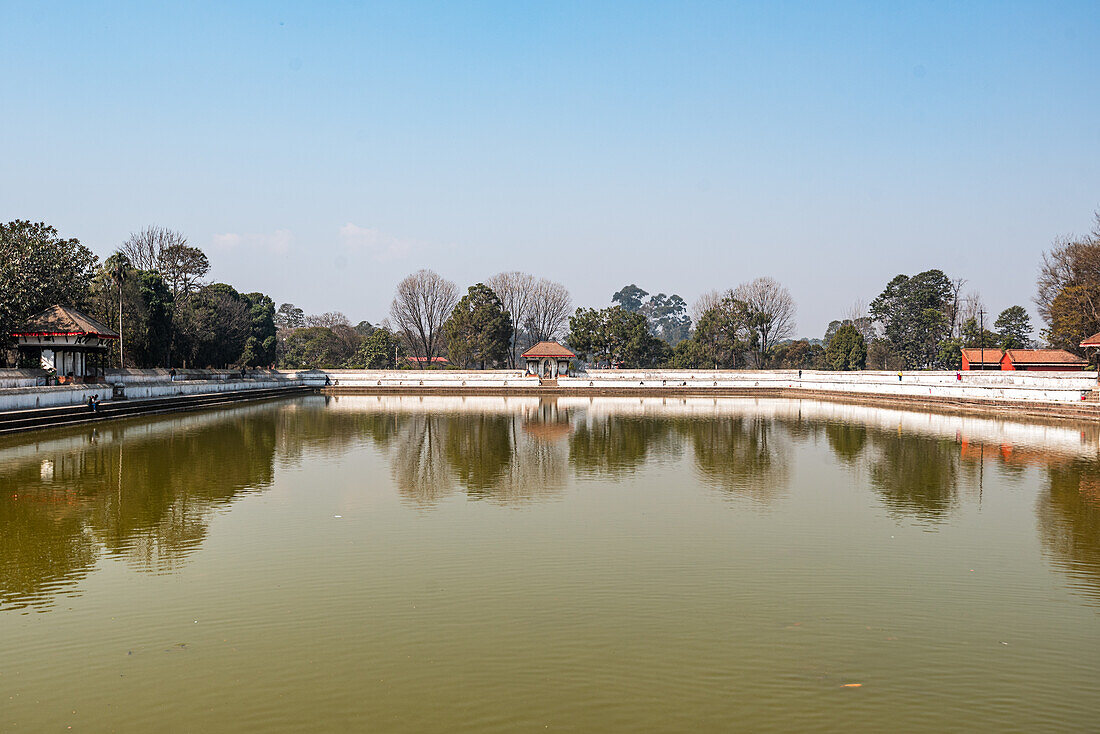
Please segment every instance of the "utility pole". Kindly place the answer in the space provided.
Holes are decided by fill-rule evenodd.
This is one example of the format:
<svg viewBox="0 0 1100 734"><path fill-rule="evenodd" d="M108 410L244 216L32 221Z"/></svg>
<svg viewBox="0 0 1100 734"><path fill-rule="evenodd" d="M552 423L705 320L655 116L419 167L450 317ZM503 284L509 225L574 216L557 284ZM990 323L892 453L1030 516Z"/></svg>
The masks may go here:
<svg viewBox="0 0 1100 734"><path fill-rule="evenodd" d="M122 286L121 277L118 282L119 292L119 334L120 356L120 368L124 368L123 347L123 309Z"/></svg>
<svg viewBox="0 0 1100 734"><path fill-rule="evenodd" d="M982 369L983 371L987 368L985 366L984 355L984 309L979 307L980 329L980 341Z"/></svg>

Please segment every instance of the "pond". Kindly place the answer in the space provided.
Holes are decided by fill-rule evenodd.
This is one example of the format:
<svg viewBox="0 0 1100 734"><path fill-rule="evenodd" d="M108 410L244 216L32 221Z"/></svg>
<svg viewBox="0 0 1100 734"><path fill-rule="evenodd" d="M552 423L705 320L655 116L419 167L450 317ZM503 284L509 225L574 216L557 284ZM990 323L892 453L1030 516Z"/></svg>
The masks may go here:
<svg viewBox="0 0 1100 734"><path fill-rule="evenodd" d="M1095 730L1100 701L1100 437L1097 425L1030 423L799 400L310 396L216 410L25 434L0 440L0 731L451 731L802 731Z"/></svg>

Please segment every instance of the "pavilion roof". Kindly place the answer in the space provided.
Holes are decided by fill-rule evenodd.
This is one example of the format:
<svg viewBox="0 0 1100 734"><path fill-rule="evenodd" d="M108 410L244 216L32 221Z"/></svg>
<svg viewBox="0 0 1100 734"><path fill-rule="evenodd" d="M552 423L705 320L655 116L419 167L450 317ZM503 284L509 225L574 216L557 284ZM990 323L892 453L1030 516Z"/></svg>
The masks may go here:
<svg viewBox="0 0 1100 734"><path fill-rule="evenodd" d="M1081 342L1079 346L1083 348L1086 347L1100 347L1100 332L1087 338Z"/></svg>
<svg viewBox="0 0 1100 734"><path fill-rule="evenodd" d="M50 336L93 336L103 339L119 339L119 333L108 326L72 307L61 305L54 305L33 316L18 330L11 335L15 337Z"/></svg>
<svg viewBox="0 0 1100 734"><path fill-rule="evenodd" d="M568 349L557 342L549 341L541 341L522 353L521 357L528 358L574 358L576 355Z"/></svg>

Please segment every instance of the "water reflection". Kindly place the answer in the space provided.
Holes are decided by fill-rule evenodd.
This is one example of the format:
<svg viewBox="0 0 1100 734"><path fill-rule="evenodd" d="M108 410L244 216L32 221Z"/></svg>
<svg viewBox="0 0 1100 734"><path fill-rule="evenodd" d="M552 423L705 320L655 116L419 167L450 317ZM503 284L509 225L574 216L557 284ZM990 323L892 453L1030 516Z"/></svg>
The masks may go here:
<svg viewBox="0 0 1100 734"><path fill-rule="evenodd" d="M696 468L707 483L733 495L746 497L764 505L771 503L785 492L789 481L789 459L793 446L780 435L780 428L791 426L757 417L732 417L721 420L697 420L686 424L686 436L691 440ZM788 430L788 436L802 440L805 436L798 430Z"/></svg>
<svg viewBox="0 0 1100 734"><path fill-rule="evenodd" d="M269 412L255 406L232 411L232 420L219 413L118 423L105 430L43 432L41 441L0 448L0 601L0 606L22 606L46 600L50 593L72 585L89 572L99 555L118 557L148 572L170 572L205 539L211 513L243 492L262 489L272 482L276 427Z"/></svg>
<svg viewBox="0 0 1100 734"><path fill-rule="evenodd" d="M913 516L920 520L942 521L955 506L958 494L959 448L955 442L942 439L873 430L868 436L870 446L869 479L872 486L880 495L888 508L894 513Z"/></svg>
<svg viewBox="0 0 1100 734"><path fill-rule="evenodd" d="M1038 499L1037 513L1041 539L1045 550L1056 564L1067 574L1075 588L1100 602L1100 466L1094 461L1077 459L1053 464L1047 468L1048 486Z"/></svg>
<svg viewBox="0 0 1100 734"><path fill-rule="evenodd" d="M693 474L707 489L768 508L792 493L795 457L818 450L812 471L824 471L830 462L842 467L895 517L936 527L950 520L967 496L980 497L986 479L1023 481L1041 467L1050 479L1036 506L1041 539L1052 560L1089 593L1100 596L1100 474L1096 463L1100 433L1094 426L1023 424L998 419L940 415L806 401L715 399L612 399L311 397L205 413L120 422L97 430L52 431L0 441L0 607L39 605L88 574L101 557L117 557L149 573L175 570L205 540L213 513L244 493L269 487L280 468L332 462L355 450L375 451L386 462L396 495L411 506L429 509L455 497L519 508L563 497L571 482L627 481L650 467L664 465Z"/></svg>

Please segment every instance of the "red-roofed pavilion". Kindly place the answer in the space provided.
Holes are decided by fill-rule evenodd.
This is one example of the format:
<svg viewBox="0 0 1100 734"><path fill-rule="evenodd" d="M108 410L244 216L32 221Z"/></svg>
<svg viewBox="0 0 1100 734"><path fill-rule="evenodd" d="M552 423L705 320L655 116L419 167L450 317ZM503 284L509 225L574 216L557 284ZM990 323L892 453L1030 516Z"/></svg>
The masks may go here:
<svg viewBox="0 0 1100 734"><path fill-rule="evenodd" d="M536 344L527 350L521 355L525 361L527 373L549 379L555 379L559 376L568 374L569 363L576 355L568 349L557 342L543 341Z"/></svg>
<svg viewBox="0 0 1100 734"><path fill-rule="evenodd" d="M119 334L108 326L69 306L55 305L33 316L20 328L11 334L16 341L24 362L33 361L44 369L54 370L61 382L72 380L93 381L102 374L109 341L119 340Z"/></svg>

